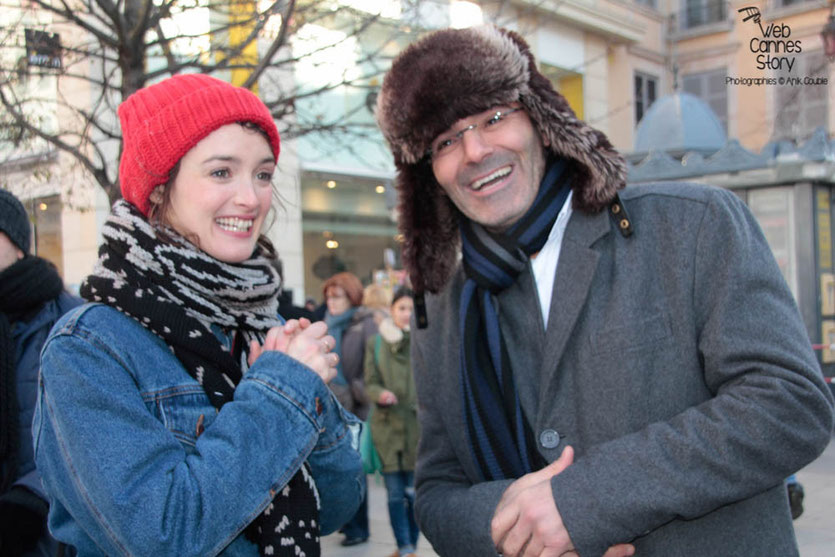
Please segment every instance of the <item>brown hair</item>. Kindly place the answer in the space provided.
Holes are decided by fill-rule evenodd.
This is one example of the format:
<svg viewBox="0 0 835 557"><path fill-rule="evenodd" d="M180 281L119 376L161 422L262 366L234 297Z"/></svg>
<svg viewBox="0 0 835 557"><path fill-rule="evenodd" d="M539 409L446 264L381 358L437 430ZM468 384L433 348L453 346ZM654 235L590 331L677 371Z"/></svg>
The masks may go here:
<svg viewBox="0 0 835 557"><path fill-rule="evenodd" d="M325 298L327 297L327 291L332 287L341 287L345 292L350 302L353 307L361 306L363 298L363 287L359 278L351 272L340 272L330 277L323 285L322 293Z"/></svg>
<svg viewBox="0 0 835 557"><path fill-rule="evenodd" d="M405 297L414 298L414 294L412 290L405 286L400 286L395 290L393 295L391 304L392 306L400 299Z"/></svg>

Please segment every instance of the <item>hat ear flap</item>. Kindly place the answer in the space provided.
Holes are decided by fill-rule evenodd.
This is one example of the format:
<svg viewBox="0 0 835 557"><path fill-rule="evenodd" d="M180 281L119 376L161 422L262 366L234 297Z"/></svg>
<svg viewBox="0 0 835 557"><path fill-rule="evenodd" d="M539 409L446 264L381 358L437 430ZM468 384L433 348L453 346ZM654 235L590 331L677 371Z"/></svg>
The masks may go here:
<svg viewBox="0 0 835 557"><path fill-rule="evenodd" d="M459 212L437 182L431 167L425 160L413 165L398 165L397 187L399 191L398 215L399 227L404 239L402 254L405 266L409 270L413 289L417 292L427 291L436 293L443 287L456 264L459 240Z"/></svg>

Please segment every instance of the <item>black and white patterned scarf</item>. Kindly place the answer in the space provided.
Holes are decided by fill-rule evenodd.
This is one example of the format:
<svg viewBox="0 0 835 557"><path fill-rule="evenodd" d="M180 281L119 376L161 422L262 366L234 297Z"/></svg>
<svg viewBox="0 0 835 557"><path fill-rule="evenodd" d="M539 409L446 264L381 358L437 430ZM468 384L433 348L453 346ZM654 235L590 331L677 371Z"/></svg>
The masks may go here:
<svg viewBox="0 0 835 557"><path fill-rule="evenodd" d="M136 320L164 340L192 377L200 383L214 407L219 408L231 400L246 368L246 354L251 340L263 342L266 331L279 324L277 297L282 284L272 254L259 246L250 259L239 263L225 263L210 256L171 229L159 230L128 202L121 200L115 203L111 214L103 228L103 242L94 272L82 284L80 292L85 299L110 305ZM262 515L252 523L246 534L258 543L261 554L283 556L319 556L318 492L305 463ZM218 329L234 337L232 351L225 348L212 329Z"/></svg>

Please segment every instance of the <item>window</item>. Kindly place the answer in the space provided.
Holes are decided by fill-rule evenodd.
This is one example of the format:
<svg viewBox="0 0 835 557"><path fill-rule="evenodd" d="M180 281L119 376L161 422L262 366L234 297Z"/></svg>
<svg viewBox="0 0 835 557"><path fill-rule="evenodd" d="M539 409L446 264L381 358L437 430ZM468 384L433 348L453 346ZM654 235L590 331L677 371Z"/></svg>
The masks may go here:
<svg viewBox="0 0 835 557"><path fill-rule="evenodd" d="M726 9L724 0L684 0L684 6L680 14L680 30L686 30L708 24L720 22L726 20Z"/></svg>
<svg viewBox="0 0 835 557"><path fill-rule="evenodd" d="M776 88L774 130L775 139L789 139L798 140L805 139L819 126L828 128L828 84L803 84L793 86L780 86ZM810 78L828 78L827 59L821 50L796 56L794 66L791 72L786 69L775 73L775 77L799 79Z"/></svg>
<svg viewBox="0 0 835 557"><path fill-rule="evenodd" d="M634 89L636 124L640 122L646 112L657 97L657 90L658 78L647 74L636 72L634 79Z"/></svg>
<svg viewBox="0 0 835 557"><path fill-rule="evenodd" d="M726 133L728 128L727 88L725 84L725 80L727 73L725 68L703 72L684 75L682 81L682 88L684 92L691 94L699 98L708 104L721 122Z"/></svg>
<svg viewBox="0 0 835 557"><path fill-rule="evenodd" d="M759 224L780 269L793 295L797 300L797 251L795 247L796 240L795 235L796 227L794 219L794 198L791 187L782 186L752 189L748 190L748 201L749 207Z"/></svg>

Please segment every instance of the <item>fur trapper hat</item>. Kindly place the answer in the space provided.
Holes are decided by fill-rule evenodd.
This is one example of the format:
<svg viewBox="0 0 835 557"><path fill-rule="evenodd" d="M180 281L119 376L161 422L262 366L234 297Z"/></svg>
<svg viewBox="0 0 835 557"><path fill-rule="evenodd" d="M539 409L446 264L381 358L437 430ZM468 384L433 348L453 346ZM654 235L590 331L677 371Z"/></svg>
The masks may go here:
<svg viewBox="0 0 835 557"><path fill-rule="evenodd" d="M435 178L430 162L425 154L432 141L457 121L499 105L520 102L543 137L550 153L572 160L574 209L595 213L609 204L626 182L626 163L604 134L578 119L566 101L536 68L535 61L526 42L514 32L492 26L481 26L464 29L447 29L435 32L412 44L397 57L385 78L376 108L377 121L392 151L397 172L399 227L404 238L403 260L416 293L441 291L453 271L458 257L460 212L445 194Z"/></svg>

